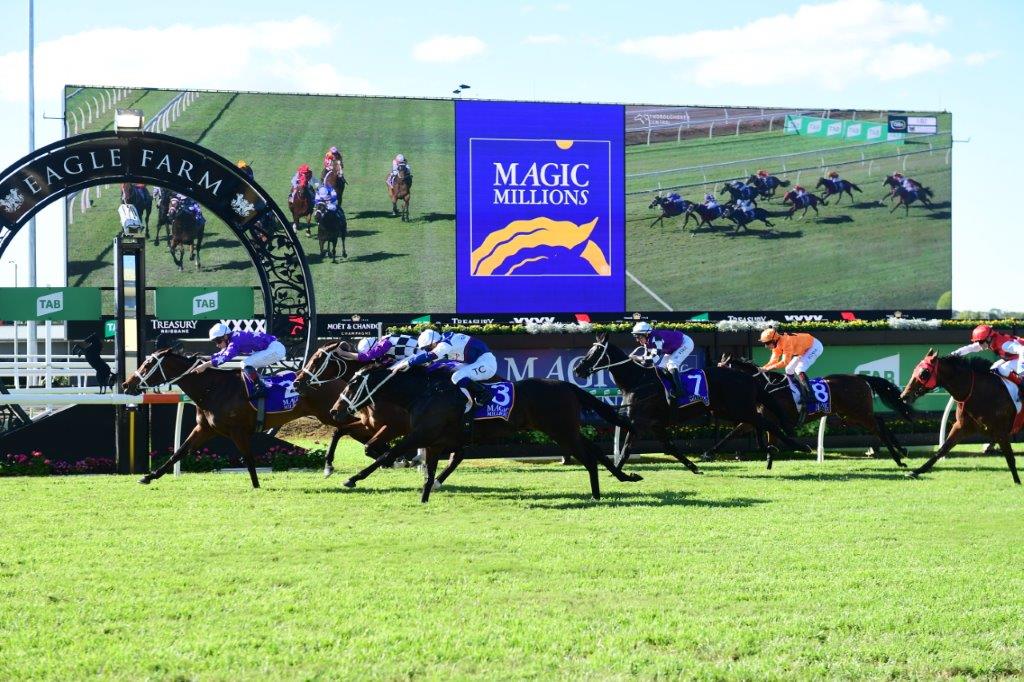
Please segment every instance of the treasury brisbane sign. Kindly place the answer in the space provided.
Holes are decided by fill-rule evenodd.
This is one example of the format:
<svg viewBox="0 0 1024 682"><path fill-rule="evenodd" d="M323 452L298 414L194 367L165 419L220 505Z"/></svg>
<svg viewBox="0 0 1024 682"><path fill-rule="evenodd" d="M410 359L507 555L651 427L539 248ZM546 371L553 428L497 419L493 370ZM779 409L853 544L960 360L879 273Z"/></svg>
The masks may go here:
<svg viewBox="0 0 1024 682"><path fill-rule="evenodd" d="M456 308L461 313L542 310L547 312L618 311L625 308L623 107L611 105L578 105L514 102L457 101L456 105L457 263Z"/></svg>

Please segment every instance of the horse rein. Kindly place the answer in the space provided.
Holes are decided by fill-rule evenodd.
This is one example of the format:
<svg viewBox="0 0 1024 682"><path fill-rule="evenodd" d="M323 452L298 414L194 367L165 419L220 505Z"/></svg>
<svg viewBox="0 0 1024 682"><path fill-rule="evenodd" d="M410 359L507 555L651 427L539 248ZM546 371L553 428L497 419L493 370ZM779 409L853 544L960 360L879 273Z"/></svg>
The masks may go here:
<svg viewBox="0 0 1024 682"><path fill-rule="evenodd" d="M601 347L601 353L594 361L590 371L592 373L618 366L631 362L636 364L640 364L637 360L635 355L632 353L622 360L617 362L608 361L610 363L599 367L598 363L608 355L608 342L595 342L592 347Z"/></svg>
<svg viewBox="0 0 1024 682"><path fill-rule="evenodd" d="M348 406L348 412L353 415L368 404L375 405L373 395L386 383L397 374L394 372L390 372L376 385L372 389L368 387L369 377L369 372L365 373L362 369L358 374L363 374L359 382L351 399L346 396L344 390L339 396L339 400L344 401ZM354 376L347 386L352 386L356 377ZM365 391L366 396L362 396Z"/></svg>
<svg viewBox="0 0 1024 682"><path fill-rule="evenodd" d="M204 362L197 358L189 368L184 372L172 379L168 379L162 365L163 359L167 356L161 356L155 360L155 363L145 375L141 374L141 368L137 368L132 374L139 379L139 384L140 388L157 389L164 385L171 385L190 373ZM148 380L159 368L163 381L155 385L149 385Z"/></svg>
<svg viewBox="0 0 1024 682"><path fill-rule="evenodd" d="M344 360L335 356L333 352L337 349L332 349L328 351L323 351L324 358L318 369L314 371L303 369L302 371L310 378L306 380L310 386L318 386L333 382L341 378L347 370L347 362ZM333 379L323 380L319 377L334 363L339 364L339 375Z"/></svg>

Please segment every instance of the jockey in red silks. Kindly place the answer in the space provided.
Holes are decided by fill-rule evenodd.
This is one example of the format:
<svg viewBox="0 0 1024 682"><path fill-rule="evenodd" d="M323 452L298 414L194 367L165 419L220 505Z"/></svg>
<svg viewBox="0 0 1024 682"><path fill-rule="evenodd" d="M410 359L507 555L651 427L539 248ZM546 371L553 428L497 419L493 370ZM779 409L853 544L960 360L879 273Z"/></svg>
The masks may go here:
<svg viewBox="0 0 1024 682"><path fill-rule="evenodd" d="M311 206L313 202L312 180L313 174L308 164L301 164L298 168L291 181L291 185L294 193L299 187L303 187L306 192L308 200Z"/></svg>
<svg viewBox="0 0 1024 682"><path fill-rule="evenodd" d="M990 325L982 324L974 329L971 337L972 343L955 350L950 354L960 356L989 349L998 355L999 359L991 366L991 370L1021 387L1024 374L1024 339L999 332L993 329Z"/></svg>

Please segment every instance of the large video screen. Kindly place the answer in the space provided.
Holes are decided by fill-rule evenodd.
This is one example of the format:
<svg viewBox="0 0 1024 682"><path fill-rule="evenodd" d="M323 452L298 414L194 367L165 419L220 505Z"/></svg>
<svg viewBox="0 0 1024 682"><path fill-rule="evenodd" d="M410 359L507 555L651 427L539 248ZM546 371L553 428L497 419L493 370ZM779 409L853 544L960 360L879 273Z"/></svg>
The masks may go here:
<svg viewBox="0 0 1024 682"><path fill-rule="evenodd" d="M648 313L665 317L762 310L949 310L951 281L951 116L912 111L902 122L935 119L935 128L921 133L890 125L891 112L645 106L207 92L69 86L65 92L70 134L111 129L114 108L142 108L152 130L187 139L233 160L244 160L288 216L293 175L305 163L319 185L329 148L340 151L340 204L348 223L347 238L334 257L321 253L316 220L305 214L295 218L313 279L318 313L343 315L440 314ZM147 263L149 286L257 286L247 253L215 216L209 215L198 261L187 255L179 267L166 246L166 227L157 228L159 206L153 205ZM111 240L118 226L119 187L107 187L68 199L68 284L107 287L112 283ZM409 204L391 201L398 155L406 161Z"/></svg>

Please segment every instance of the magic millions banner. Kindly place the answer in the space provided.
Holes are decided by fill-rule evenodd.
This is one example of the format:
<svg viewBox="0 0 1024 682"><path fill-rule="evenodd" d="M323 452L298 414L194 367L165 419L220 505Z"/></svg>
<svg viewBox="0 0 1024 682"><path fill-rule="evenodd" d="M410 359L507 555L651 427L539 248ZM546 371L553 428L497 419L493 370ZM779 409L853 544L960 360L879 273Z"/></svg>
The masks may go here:
<svg viewBox="0 0 1024 682"><path fill-rule="evenodd" d="M625 302L623 107L611 105L578 105L511 102L461 101L456 102L456 309L461 313L543 310L555 312L587 311L600 312L624 310Z"/></svg>

